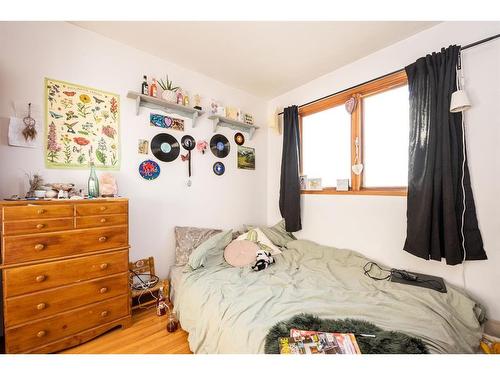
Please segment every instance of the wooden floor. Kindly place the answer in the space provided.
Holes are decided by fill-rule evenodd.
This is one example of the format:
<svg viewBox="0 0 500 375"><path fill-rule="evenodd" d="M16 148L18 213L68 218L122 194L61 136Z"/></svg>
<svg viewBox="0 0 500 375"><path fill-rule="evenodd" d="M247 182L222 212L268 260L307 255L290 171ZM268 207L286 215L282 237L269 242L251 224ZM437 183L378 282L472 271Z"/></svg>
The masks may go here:
<svg viewBox="0 0 500 375"><path fill-rule="evenodd" d="M187 340L188 334L180 328L172 334L166 331L166 316L160 317L156 316L156 309L151 309L134 312L132 325L126 329L116 329L76 347L67 350L61 353L76 354L191 354Z"/></svg>

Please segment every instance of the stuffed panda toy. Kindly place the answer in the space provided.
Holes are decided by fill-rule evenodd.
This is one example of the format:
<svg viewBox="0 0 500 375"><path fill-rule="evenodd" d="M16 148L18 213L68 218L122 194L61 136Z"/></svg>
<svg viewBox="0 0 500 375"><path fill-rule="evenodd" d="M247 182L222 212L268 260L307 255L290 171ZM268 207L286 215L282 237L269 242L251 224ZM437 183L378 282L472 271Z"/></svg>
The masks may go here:
<svg viewBox="0 0 500 375"><path fill-rule="evenodd" d="M264 250L258 250L256 254L256 263L251 268L255 271L260 271L265 269L270 265L274 263L275 263L275 261L270 252L268 252Z"/></svg>

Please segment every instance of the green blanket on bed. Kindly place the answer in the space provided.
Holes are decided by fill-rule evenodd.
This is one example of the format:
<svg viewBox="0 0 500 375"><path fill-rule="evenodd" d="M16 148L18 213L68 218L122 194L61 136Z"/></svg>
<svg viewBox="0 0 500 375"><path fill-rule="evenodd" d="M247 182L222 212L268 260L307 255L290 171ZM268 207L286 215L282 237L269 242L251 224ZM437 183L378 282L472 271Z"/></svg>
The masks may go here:
<svg viewBox="0 0 500 375"><path fill-rule="evenodd" d="M255 272L248 268L234 268L222 261L210 262L209 266L184 274L176 289L175 308L179 315L182 327L189 333L190 349L197 353L264 353L265 336L273 325L301 313L310 313L325 319L356 319L368 321L383 329L402 332L422 340L430 351L436 353L471 353L475 351L481 337L481 328L475 313L475 302L448 284L448 292L444 294L428 289L382 281L375 281L365 276L362 267L369 259L353 251L321 246L310 241L297 240L290 242L282 254L275 256L276 263L264 271Z"/></svg>

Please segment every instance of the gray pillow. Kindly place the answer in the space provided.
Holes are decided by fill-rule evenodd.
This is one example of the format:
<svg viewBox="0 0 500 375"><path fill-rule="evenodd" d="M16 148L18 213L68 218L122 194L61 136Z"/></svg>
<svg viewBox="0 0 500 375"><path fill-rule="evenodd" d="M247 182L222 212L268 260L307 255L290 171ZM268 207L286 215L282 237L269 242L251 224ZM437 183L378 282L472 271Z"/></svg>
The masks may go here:
<svg viewBox="0 0 500 375"><path fill-rule="evenodd" d="M174 227L176 244L175 262L176 266L182 266L187 264L189 257L195 248L214 235L221 232L221 230L204 228L188 227Z"/></svg>
<svg viewBox="0 0 500 375"><path fill-rule="evenodd" d="M193 270L197 269L203 266L216 265L223 262L223 253L225 248L232 240L232 230L227 230L227 231L216 234L204 242L193 251L189 257L188 265Z"/></svg>

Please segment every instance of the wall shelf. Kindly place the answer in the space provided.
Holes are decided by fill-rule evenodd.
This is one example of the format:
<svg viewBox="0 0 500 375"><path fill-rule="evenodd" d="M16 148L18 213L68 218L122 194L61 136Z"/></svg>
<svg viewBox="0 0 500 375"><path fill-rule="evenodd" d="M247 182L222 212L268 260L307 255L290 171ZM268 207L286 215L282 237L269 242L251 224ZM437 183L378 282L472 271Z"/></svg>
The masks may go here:
<svg viewBox="0 0 500 375"><path fill-rule="evenodd" d="M129 91L127 95L128 98L135 99L136 103L136 115L138 115L140 110L140 106L146 107L152 109L158 109L170 113L174 113L184 117L189 118L193 120L192 126L195 127L197 118L201 117L204 113L204 111L181 105L174 103L169 102L162 99L153 97L146 95L141 94L133 91Z"/></svg>
<svg viewBox="0 0 500 375"><path fill-rule="evenodd" d="M231 129L241 131L247 132L249 135L249 139L253 139L252 138L255 132L259 127L234 120L222 116L216 115L211 115L207 118L213 120L214 128L214 132L216 132L219 126L231 128Z"/></svg>

